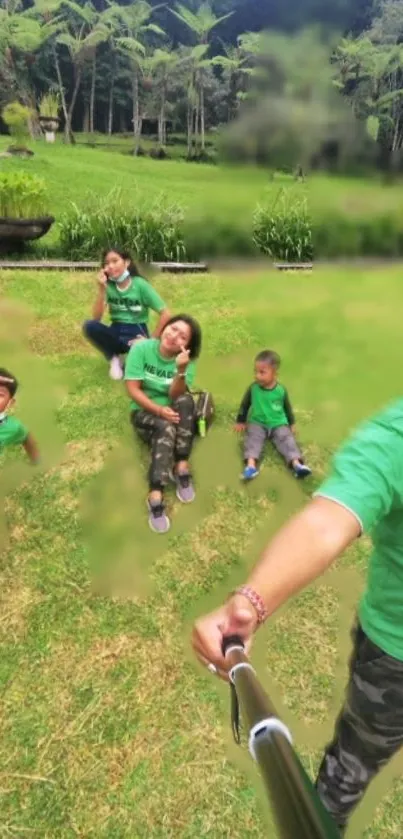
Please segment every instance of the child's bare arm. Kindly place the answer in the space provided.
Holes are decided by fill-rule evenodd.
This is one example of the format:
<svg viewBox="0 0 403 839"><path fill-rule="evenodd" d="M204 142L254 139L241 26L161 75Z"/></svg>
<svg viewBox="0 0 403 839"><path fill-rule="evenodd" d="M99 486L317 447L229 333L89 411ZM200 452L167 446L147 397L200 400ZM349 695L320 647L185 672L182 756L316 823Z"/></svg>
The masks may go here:
<svg viewBox="0 0 403 839"><path fill-rule="evenodd" d="M37 444L32 435L29 433L26 439L23 444L23 446L32 463L37 464L40 458L39 451Z"/></svg>

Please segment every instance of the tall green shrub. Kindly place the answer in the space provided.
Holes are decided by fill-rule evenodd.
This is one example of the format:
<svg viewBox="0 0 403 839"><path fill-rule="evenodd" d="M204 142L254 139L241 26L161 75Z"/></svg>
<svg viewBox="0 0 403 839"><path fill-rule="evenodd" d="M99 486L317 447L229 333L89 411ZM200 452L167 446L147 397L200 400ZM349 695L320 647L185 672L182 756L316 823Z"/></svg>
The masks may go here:
<svg viewBox="0 0 403 839"><path fill-rule="evenodd" d="M140 259L146 261L180 261L186 258L186 251L183 236L183 210L176 205L167 203L162 196L148 207L142 208L141 202L136 203L118 190L114 190L101 201L97 195L90 195L84 207L80 208L73 203L60 222L60 244L62 253L71 259L97 258L104 247L114 246L130 250Z"/></svg>
<svg viewBox="0 0 403 839"><path fill-rule="evenodd" d="M54 91L50 90L41 97L39 104L39 113L41 117L51 119L57 119L61 105L60 95L58 91Z"/></svg>
<svg viewBox="0 0 403 839"><path fill-rule="evenodd" d="M15 145L23 145L29 140L29 120L32 115L31 109L22 105L18 102L11 102L2 110L2 118L7 127Z"/></svg>
<svg viewBox="0 0 403 839"><path fill-rule="evenodd" d="M313 222L313 238L315 258L319 259L356 258L382 257L387 258L394 258L403 256L403 211L394 211L389 213L376 213L359 217L350 217L339 212L333 212L318 216Z"/></svg>
<svg viewBox="0 0 403 839"><path fill-rule="evenodd" d="M10 172L0 173L0 216L2 217L23 219L43 216L48 213L48 202L46 186L44 180L36 176L20 171Z"/></svg>
<svg viewBox="0 0 403 839"><path fill-rule="evenodd" d="M306 196L299 193L297 189L280 189L274 199L269 200L256 208L253 219L253 239L258 250L276 260L281 260L291 262L307 262L313 259L312 230L311 220L309 215Z"/></svg>

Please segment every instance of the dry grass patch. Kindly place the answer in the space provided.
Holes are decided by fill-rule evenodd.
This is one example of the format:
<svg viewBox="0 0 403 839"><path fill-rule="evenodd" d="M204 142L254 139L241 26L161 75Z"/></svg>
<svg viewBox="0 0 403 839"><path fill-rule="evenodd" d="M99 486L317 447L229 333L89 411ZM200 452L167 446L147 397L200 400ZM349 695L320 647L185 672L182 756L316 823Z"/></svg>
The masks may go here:
<svg viewBox="0 0 403 839"><path fill-rule="evenodd" d="M93 406L104 399L105 399L105 391L108 386L108 381L105 381L103 386L94 386L86 392L78 394L71 394L66 397L65 403L70 409L88 407L89 410L93 410Z"/></svg>
<svg viewBox="0 0 403 839"><path fill-rule="evenodd" d="M27 586L18 578L7 579L3 574L1 578L0 599L0 635L7 644L11 642L15 643L23 636L25 631L30 609L41 601L41 595Z"/></svg>
<svg viewBox="0 0 403 839"><path fill-rule="evenodd" d="M53 474L58 476L63 481L69 482L75 480L79 477L88 477L101 471L104 465L107 456L113 448L111 444L102 440L96 440L92 439L83 441L74 441L66 445L66 456L61 464L53 470Z"/></svg>
<svg viewBox="0 0 403 839"><path fill-rule="evenodd" d="M338 626L339 598L338 593L329 585L322 585L310 590L279 615L270 626L267 644L265 668L274 680L283 699L284 707L289 709L309 727L325 720L328 714L332 695L338 650L337 634Z"/></svg>
<svg viewBox="0 0 403 839"><path fill-rule="evenodd" d="M42 356L47 356L56 355L59 357L85 351L85 342L80 330L80 326L71 321L70 317L64 317L36 320L29 330L29 345L30 349L35 355Z"/></svg>
<svg viewBox="0 0 403 839"><path fill-rule="evenodd" d="M161 559L157 561L155 568L156 572L169 569L173 573L177 572L177 585L179 590L191 584L198 585L205 579L206 571L217 562L224 560L228 561L228 557L234 554L241 556L246 549L251 537L255 532L259 514L268 514L274 505L264 496L242 506L235 500L225 496L219 503L217 510L206 517L193 533L188 536L185 544L181 550L173 550L163 554ZM236 527L228 528L228 522L236 520ZM174 505L177 510L179 505Z"/></svg>

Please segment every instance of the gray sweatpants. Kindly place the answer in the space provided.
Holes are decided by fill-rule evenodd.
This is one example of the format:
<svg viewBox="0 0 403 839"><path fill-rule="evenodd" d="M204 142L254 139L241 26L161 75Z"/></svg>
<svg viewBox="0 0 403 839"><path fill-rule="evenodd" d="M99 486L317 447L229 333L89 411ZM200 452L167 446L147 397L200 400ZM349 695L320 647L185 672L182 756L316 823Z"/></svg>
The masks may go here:
<svg viewBox="0 0 403 839"><path fill-rule="evenodd" d="M281 426L273 429L254 423L249 423L247 426L244 443L244 460L250 459L259 460L266 440L270 440L278 452L284 459L288 465L295 459L302 460L302 453L298 446L291 430L288 425Z"/></svg>

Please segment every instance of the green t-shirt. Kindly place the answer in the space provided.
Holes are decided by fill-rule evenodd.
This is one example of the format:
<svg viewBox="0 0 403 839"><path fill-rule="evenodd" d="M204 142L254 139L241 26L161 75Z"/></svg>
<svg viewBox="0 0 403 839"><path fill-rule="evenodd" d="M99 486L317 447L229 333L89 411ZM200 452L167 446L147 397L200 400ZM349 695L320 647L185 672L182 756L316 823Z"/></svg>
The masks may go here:
<svg viewBox="0 0 403 839"><path fill-rule="evenodd" d="M175 359L166 359L161 356L159 350L160 343L159 339L149 339L140 341L132 346L128 354L125 369L125 380L137 380L143 383L143 392L154 402L162 406L170 406L169 390L177 371ZM190 388L193 382L195 373L195 364L190 361L186 373L186 384ZM130 405L134 411L141 409L133 400Z"/></svg>
<svg viewBox="0 0 403 839"><path fill-rule="evenodd" d="M112 322L116 322L134 324L147 323L149 318L149 311L150 309L158 313L162 312L166 305L151 284L140 277L133 277L128 287L122 291L117 287L116 283L108 282L106 288L106 300L109 310Z"/></svg>
<svg viewBox="0 0 403 839"><path fill-rule="evenodd" d="M0 453L6 446L22 444L26 441L28 435L28 431L22 423L22 422L13 416L6 416L4 419L0 420Z"/></svg>
<svg viewBox="0 0 403 839"><path fill-rule="evenodd" d="M334 500L352 512L360 523L363 532L371 531L373 542L373 551L370 558L366 589L359 606L359 617L362 627L372 642L394 658L403 661L403 398L389 406L382 412L359 427L335 457L332 473L316 494Z"/></svg>
<svg viewBox="0 0 403 839"><path fill-rule="evenodd" d="M255 382L249 387L244 396L238 412L237 419L237 423L244 423L248 420L249 423L255 423L272 429L285 425L293 425L295 420L293 412L286 388L279 383L269 389L261 386Z"/></svg>

